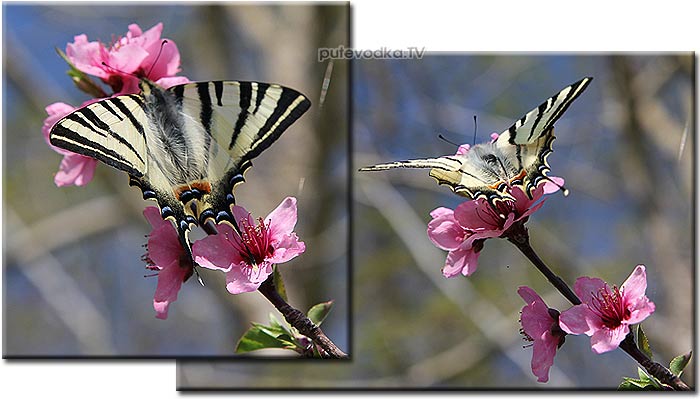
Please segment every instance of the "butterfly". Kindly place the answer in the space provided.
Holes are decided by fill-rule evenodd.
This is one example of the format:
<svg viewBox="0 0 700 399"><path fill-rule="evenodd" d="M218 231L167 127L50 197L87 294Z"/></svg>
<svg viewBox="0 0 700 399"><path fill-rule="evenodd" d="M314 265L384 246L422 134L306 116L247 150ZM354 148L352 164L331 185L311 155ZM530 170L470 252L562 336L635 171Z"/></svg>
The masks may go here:
<svg viewBox="0 0 700 399"><path fill-rule="evenodd" d="M98 160L127 173L130 178L130 185L140 187L144 199L157 201L163 219L174 222L181 243L191 259L191 251L188 235L191 226L203 226L210 221L217 223L225 221L237 226L230 208L235 202L233 188L244 180L244 174L251 165L251 160L267 148L310 107L310 101L302 94L292 89L274 84L238 81L211 81L182 84L165 89L147 79L141 79L139 85L141 92L104 99L80 108L58 121L50 131L50 143L56 146Z"/></svg>
<svg viewBox="0 0 700 399"><path fill-rule="evenodd" d="M360 168L359 171L377 171L398 168L431 168L429 175L436 179L439 184L448 186L457 194L473 199L484 198L491 202L514 198L509 193L509 188L520 185L531 199L532 191L542 182L550 179L546 176L550 169L546 158L552 151L554 124L587 87L593 78L586 77L566 87L518 120L492 142L475 145L462 154L423 159L418 159L390 162ZM561 187L566 195L567 190Z"/></svg>

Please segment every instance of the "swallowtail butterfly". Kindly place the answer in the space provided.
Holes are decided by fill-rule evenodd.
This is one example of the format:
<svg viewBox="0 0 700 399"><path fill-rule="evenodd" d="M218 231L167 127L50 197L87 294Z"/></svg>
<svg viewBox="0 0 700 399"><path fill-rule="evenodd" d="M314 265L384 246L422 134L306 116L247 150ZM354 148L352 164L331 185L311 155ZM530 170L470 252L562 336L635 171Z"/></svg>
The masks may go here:
<svg viewBox="0 0 700 399"><path fill-rule="evenodd" d="M546 159L552 150L554 124L563 114L575 99L584 91L591 81L592 77L586 77L568 86L522 117L500 135L494 142L475 145L463 154L435 158L398 161L360 168L360 171L376 171L397 168L431 168L430 174L439 184L449 186L455 193L472 199L485 198L491 202L513 197L508 193L507 188L518 185L531 197L532 190L545 180L550 169Z"/></svg>
<svg viewBox="0 0 700 399"><path fill-rule="evenodd" d="M161 211L161 216L174 222L184 248L191 255L188 233L192 225L203 225L211 220L216 223L227 221L236 226L229 206L235 203L233 187L244 181L244 173L251 165L251 160L267 148L295 121L311 106L309 100L297 91L277 85L257 82L227 81L213 81L182 84L165 89L146 79L142 79L139 85L142 93L117 96L92 103L73 112L57 122L50 131L50 142L55 146L96 159L125 172L130 176L130 184L140 187L144 199L156 200Z"/></svg>

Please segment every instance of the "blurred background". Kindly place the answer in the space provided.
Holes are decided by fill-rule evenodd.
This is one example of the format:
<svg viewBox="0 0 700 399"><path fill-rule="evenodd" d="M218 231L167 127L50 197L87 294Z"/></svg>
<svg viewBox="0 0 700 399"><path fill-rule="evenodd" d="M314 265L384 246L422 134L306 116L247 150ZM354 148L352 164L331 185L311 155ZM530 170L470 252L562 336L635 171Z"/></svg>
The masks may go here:
<svg viewBox="0 0 700 399"><path fill-rule="evenodd" d="M648 280L647 296L656 304L656 312L643 323L657 362L667 365L672 358L694 349L694 248L693 167L695 160L693 55L687 54L604 55L502 55L432 54L420 60L353 60L353 169L379 162L454 154L455 147L437 138L439 132L456 143L473 143L474 115L478 117L476 142L488 141L490 132L500 132L555 93L586 75L595 79L557 123L553 154L549 156L551 175L564 177L571 195L552 194L528 223L532 245L544 261L571 286L579 276L595 276L619 287L638 264L646 264ZM623 376L637 377L637 364L619 349L599 356L592 352L588 336L569 336L555 359L548 384L538 384L530 369L532 351L519 333L519 313L524 303L515 291L523 284L534 288L550 307L566 310L570 305L516 249L505 240L489 239L481 253L478 270L471 276L446 279L440 273L447 253L434 247L425 233L430 211L440 206L456 207L463 199L435 183L424 169L353 174L353 286L353 364L305 365L177 362L179 389L300 387L315 388L578 389L616 389ZM683 379L694 386L694 360Z"/></svg>
<svg viewBox="0 0 700 399"><path fill-rule="evenodd" d="M52 181L62 157L47 147L41 132L46 106L58 101L79 105L88 97L74 87L66 73L68 66L55 52L84 32L90 41L98 40L109 44L128 31L128 24L137 23L145 31L160 22L164 25L162 37L176 42L182 59L182 75L194 80L252 80L279 83L299 90L312 100L312 108L256 160L236 192L237 201L255 215L264 217L287 196L297 196L299 217L295 231L306 244L306 253L279 267L286 284L290 304L303 311L322 301L335 300L335 306L322 328L341 349L349 352L348 169L348 65L344 61L318 63L317 48L349 46L349 7L343 3L319 5L150 5L146 6L4 5L4 143L3 338L4 357L91 356L232 356L237 341L252 322L266 323L274 307L256 292L233 296L225 291L223 274L201 270L205 288L191 278L183 287L166 321L156 319L152 304L157 278L148 277L141 258L150 228L141 211L152 202L144 202L138 189L129 187L127 175L100 163L94 180L85 187L57 188Z"/></svg>

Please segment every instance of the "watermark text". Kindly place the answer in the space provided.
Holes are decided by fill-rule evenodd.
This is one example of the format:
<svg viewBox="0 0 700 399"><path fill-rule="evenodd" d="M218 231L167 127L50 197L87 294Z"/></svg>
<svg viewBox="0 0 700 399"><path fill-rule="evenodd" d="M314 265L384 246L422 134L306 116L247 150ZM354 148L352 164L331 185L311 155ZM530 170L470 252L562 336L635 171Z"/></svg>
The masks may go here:
<svg viewBox="0 0 700 399"><path fill-rule="evenodd" d="M318 48L318 61L321 62L331 59L421 59L425 52L425 47L419 48L415 46L409 47L405 49L390 49L383 47L373 50L365 49L367 50L349 48L342 45L334 48Z"/></svg>

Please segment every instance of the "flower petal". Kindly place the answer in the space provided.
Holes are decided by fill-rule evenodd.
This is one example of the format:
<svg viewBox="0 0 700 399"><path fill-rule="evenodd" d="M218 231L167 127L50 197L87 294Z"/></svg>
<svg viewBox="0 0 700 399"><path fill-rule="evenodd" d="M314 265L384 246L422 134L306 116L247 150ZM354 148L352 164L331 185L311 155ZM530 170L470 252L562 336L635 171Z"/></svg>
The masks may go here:
<svg viewBox="0 0 700 399"><path fill-rule="evenodd" d="M166 224L171 224L171 222L162 219L161 213L158 207L154 206L147 206L143 212L144 216L153 228L158 228Z"/></svg>
<svg viewBox="0 0 700 399"><path fill-rule="evenodd" d="M598 278L583 277L579 277L574 284L574 290L577 295L583 303L590 303L593 297L602 289L609 290L609 286L602 280Z"/></svg>
<svg viewBox="0 0 700 399"><path fill-rule="evenodd" d="M548 381L548 374L553 362L558 344L558 339L552 336L550 332L546 330L543 334L541 338L535 340L533 344L533 354L531 364L533 374L538 377L538 382L544 383Z"/></svg>
<svg viewBox="0 0 700 399"><path fill-rule="evenodd" d="M521 297L528 305L538 301L544 302L541 297L537 294L535 290L527 286L520 286L517 292Z"/></svg>
<svg viewBox="0 0 700 399"><path fill-rule="evenodd" d="M293 232L295 226L297 221L297 201L295 197L286 197L264 220L269 223L271 238L273 241L282 240L286 236Z"/></svg>
<svg viewBox="0 0 700 399"><path fill-rule="evenodd" d="M626 324L636 324L641 322L651 315L655 310L655 304L649 300L645 295L643 298L637 300L632 308L627 308L630 310L630 314L625 321Z"/></svg>
<svg viewBox="0 0 700 399"><path fill-rule="evenodd" d="M251 266L242 263L234 265L226 274L226 286L228 291L232 294L238 294L257 290L272 272L272 267L268 262L257 266L257 271L250 271Z"/></svg>
<svg viewBox="0 0 700 399"><path fill-rule="evenodd" d="M467 276L471 275L477 268L478 253L471 249L458 249L449 252L444 266L442 272L445 277L450 278L455 276L461 273L462 275Z"/></svg>
<svg viewBox="0 0 700 399"><path fill-rule="evenodd" d="M539 337L550 330L555 321L549 314L548 307L535 291L528 287L520 287L518 292L528 304L521 309L521 324L525 333L531 337Z"/></svg>
<svg viewBox="0 0 700 399"><path fill-rule="evenodd" d="M158 227L153 229L148 238L147 247L148 257L160 268L173 262L179 262L181 256L185 253L180 243L178 235L174 227L171 223L166 221L166 223L162 224Z"/></svg>
<svg viewBox="0 0 700 399"><path fill-rule="evenodd" d="M168 315L168 309L170 304L175 301L183 283L190 270L180 266L178 261L173 261L161 269L158 274L158 282L154 297L153 304L156 313L156 317L160 319L166 319Z"/></svg>
<svg viewBox="0 0 700 399"><path fill-rule="evenodd" d="M490 230L500 228L498 221L494 219L493 214L490 209L490 204L482 199L466 201L457 206L454 211L454 216L458 223L464 228L471 230Z"/></svg>
<svg viewBox="0 0 700 399"><path fill-rule="evenodd" d="M291 233L279 241L274 244L275 248L272 256L269 260L269 262L275 264L284 263L294 258L306 250L305 243L300 241L295 233Z"/></svg>
<svg viewBox="0 0 700 399"><path fill-rule="evenodd" d="M217 225L218 234L208 236L195 242L192 247L192 253L196 263L205 268L227 272L236 265L244 261L235 245L235 240L240 240L236 232L229 226L224 223Z"/></svg>
<svg viewBox="0 0 700 399"><path fill-rule="evenodd" d="M72 185L83 186L87 184L93 179L95 170L97 166L97 160L77 154L69 154L64 156L64 157L60 164L59 169L54 178L55 185L59 187Z"/></svg>
<svg viewBox="0 0 700 399"><path fill-rule="evenodd" d="M637 265L631 274L621 286L621 290L626 301L635 301L639 298L645 297L645 293L647 286L646 274L644 265Z"/></svg>
<svg viewBox="0 0 700 399"><path fill-rule="evenodd" d="M591 347L593 352L600 354L616 349L629 332L629 326L623 324L614 329L602 328L596 331L591 337Z"/></svg>
<svg viewBox="0 0 700 399"><path fill-rule="evenodd" d="M587 304L583 303L572 307L560 314L559 319L559 326L567 333L576 335L583 334L592 335L595 328L590 324L595 324L594 321L596 317L589 308Z"/></svg>
<svg viewBox="0 0 700 399"><path fill-rule="evenodd" d="M453 250L458 248L464 240L465 236L465 231L457 222L454 217L454 213L446 208L439 208L430 213L433 218L428 224L427 231L429 239L439 248L445 250Z"/></svg>

